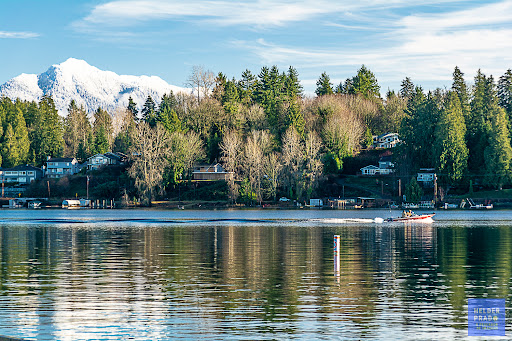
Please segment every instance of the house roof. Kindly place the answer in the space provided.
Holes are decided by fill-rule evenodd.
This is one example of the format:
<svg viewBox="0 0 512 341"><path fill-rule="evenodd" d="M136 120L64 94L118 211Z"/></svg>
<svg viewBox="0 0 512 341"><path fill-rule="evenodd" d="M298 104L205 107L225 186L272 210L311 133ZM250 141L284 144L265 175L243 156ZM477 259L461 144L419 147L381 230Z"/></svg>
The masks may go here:
<svg viewBox="0 0 512 341"><path fill-rule="evenodd" d="M398 136L398 133L387 132L389 133L385 133L378 136L376 137L379 139L389 136L396 136L394 135Z"/></svg>
<svg viewBox="0 0 512 341"><path fill-rule="evenodd" d="M29 165L20 165L10 168L0 168L1 171L40 171L42 172L42 169Z"/></svg>
<svg viewBox="0 0 512 341"><path fill-rule="evenodd" d="M113 159L119 161L123 160L121 159L126 159L127 157L126 155L122 153L112 152L108 152L103 154L99 153L94 155L88 158L88 160L99 156L108 158Z"/></svg>
<svg viewBox="0 0 512 341"><path fill-rule="evenodd" d="M98 156L104 156L104 154L99 153L97 154L96 154L92 156L91 155L88 159L87 157L88 160L94 158Z"/></svg>
<svg viewBox="0 0 512 341"><path fill-rule="evenodd" d="M369 165L367 166L366 166L360 169L360 170L369 169L378 169L380 168L374 165Z"/></svg>
<svg viewBox="0 0 512 341"><path fill-rule="evenodd" d="M392 156L390 155L385 155L387 156L382 156L379 160L379 162L392 162Z"/></svg>
<svg viewBox="0 0 512 341"><path fill-rule="evenodd" d="M417 173L434 173L435 171L435 169L433 168L420 168L419 172Z"/></svg>
<svg viewBox="0 0 512 341"><path fill-rule="evenodd" d="M46 161L47 162L72 162L77 160L74 158L51 158Z"/></svg>
<svg viewBox="0 0 512 341"><path fill-rule="evenodd" d="M119 161L120 161L122 157L119 155L115 153L109 152L108 152L104 154L105 157Z"/></svg>

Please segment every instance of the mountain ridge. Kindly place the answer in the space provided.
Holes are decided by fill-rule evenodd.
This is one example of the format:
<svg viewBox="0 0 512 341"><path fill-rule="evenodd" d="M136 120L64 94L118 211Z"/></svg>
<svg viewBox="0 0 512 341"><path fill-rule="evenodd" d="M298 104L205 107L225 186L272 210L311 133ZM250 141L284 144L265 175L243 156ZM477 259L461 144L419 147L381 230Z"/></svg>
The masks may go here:
<svg viewBox="0 0 512 341"><path fill-rule="evenodd" d="M50 66L46 71L40 74L27 74L23 73L0 85L0 96L5 96L13 100L39 101L45 95L50 95L53 99L60 116L66 116L69 104L73 99L79 106L83 105L90 114L100 107L110 112L119 107L127 107L130 95L140 111L149 95L158 104L163 94L183 92L190 93L190 89L184 88L169 84L157 76L145 76L119 75L111 71L105 71L90 65L84 60L69 58L64 62Z"/></svg>

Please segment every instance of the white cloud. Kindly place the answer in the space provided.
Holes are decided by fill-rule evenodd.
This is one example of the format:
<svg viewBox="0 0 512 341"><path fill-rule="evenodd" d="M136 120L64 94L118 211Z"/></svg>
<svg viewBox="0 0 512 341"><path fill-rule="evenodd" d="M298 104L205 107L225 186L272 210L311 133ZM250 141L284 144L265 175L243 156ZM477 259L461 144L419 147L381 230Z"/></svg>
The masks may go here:
<svg viewBox="0 0 512 341"><path fill-rule="evenodd" d="M95 6L89 15L84 18L77 26L100 24L110 26L130 26L136 23L158 20L191 20L212 23L222 26L243 25L253 27L283 26L289 23L306 21L324 15L350 16L352 12L401 7L410 7L425 4L452 2L457 0L419 0L412 3L407 0L372 0L352 1L304 0L300 1L280 0L233 1L211 0L190 0L185 2L181 0L117 0Z"/></svg>
<svg viewBox="0 0 512 341"><path fill-rule="evenodd" d="M453 12L407 16L389 25L389 18L373 18L375 22L374 27L382 25L385 29L376 29L379 33L373 37L360 38L369 40L364 44L351 45L345 44L337 48L302 47L284 46L261 39L255 42L236 42L237 46L248 49L260 58L260 62L266 64L291 64L306 72L317 72L320 68L327 71L335 82L353 75L363 63L375 72L380 82L396 85L404 78L408 76L418 83L434 81L444 85L451 85L451 75L455 66L459 66L469 81L480 67L486 74L502 75L512 64L512 0Z"/></svg>
<svg viewBox="0 0 512 341"><path fill-rule="evenodd" d="M24 39L35 38L41 36L37 33L29 32L14 32L4 31L0 31L0 39L4 38L9 39Z"/></svg>

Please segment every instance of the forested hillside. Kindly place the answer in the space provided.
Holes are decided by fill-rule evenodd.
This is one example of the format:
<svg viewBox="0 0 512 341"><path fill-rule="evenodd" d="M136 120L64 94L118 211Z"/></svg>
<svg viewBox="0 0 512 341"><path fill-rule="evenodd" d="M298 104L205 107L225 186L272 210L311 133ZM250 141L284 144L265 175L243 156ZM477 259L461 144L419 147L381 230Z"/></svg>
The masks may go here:
<svg viewBox="0 0 512 341"><path fill-rule="evenodd" d="M99 107L91 117L71 100L66 118L59 117L52 98L44 97L39 103L15 101L3 97L0 102L0 139L2 168L28 163L41 166L48 155L75 157L81 161L92 155L112 150L126 153L133 160L129 171L141 196L151 200L179 181L190 177L194 163L219 161L236 176L229 182L230 199L239 202L258 202L284 195L298 200L313 196L320 181L327 174L339 174L343 169L343 162L372 144L372 135L398 131L402 143L395 149L393 157L400 175L409 175L424 167L437 168L440 186L469 186L470 180L491 188L500 189L511 184L511 164L512 152L509 129L512 112L512 70L508 71L496 81L479 71L470 86L458 68L454 70L452 87L427 92L407 78L403 80L401 89L383 94L373 73L363 65L352 78L334 86L325 72L317 80L316 97L305 96L296 70L292 66L284 72L274 67L263 67L256 76L247 69L239 79L229 79L221 73L216 75L197 67L189 78L189 85L196 90L192 95L168 93L161 98L157 107L154 99L148 97L140 114L131 98L129 106L108 113Z"/></svg>

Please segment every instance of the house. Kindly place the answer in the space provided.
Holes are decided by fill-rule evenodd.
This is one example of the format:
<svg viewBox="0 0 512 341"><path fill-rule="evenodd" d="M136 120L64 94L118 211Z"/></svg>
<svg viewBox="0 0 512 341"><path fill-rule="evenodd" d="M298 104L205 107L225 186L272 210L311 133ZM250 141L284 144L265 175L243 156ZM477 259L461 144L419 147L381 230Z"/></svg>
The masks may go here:
<svg viewBox="0 0 512 341"><path fill-rule="evenodd" d="M43 177L43 169L27 165L21 165L11 168L4 168L0 169L0 181L3 183L14 183L22 185L24 184L28 184Z"/></svg>
<svg viewBox="0 0 512 341"><path fill-rule="evenodd" d="M76 174L80 171L80 166L78 162L75 158L54 158L48 157L46 164L46 173L45 175L49 178L60 178L64 176Z"/></svg>
<svg viewBox="0 0 512 341"><path fill-rule="evenodd" d="M379 166L371 165L366 166L360 169L362 175L374 176L377 175L388 175L394 172L394 165L392 162L392 157L389 155L388 155L381 157L379 160Z"/></svg>
<svg viewBox="0 0 512 341"><path fill-rule="evenodd" d="M374 165L369 165L360 169L362 173L362 175L367 175L371 176L376 175L379 169L380 168Z"/></svg>
<svg viewBox="0 0 512 341"><path fill-rule="evenodd" d="M233 172L229 172L225 171L223 167L218 163L210 165L198 165L194 167L193 176L193 180L227 180L233 177Z"/></svg>
<svg viewBox="0 0 512 341"><path fill-rule="evenodd" d="M88 158L87 161L87 170L95 170L105 166L114 165L124 165L127 159L127 156L121 153L116 153L108 152L104 154L97 154Z"/></svg>
<svg viewBox="0 0 512 341"><path fill-rule="evenodd" d="M417 175L417 182L421 184L425 187L433 187L434 185L434 179L436 178L435 169L433 168L421 168Z"/></svg>
<svg viewBox="0 0 512 341"><path fill-rule="evenodd" d="M373 137L373 147L381 149L382 148L393 148L400 142L399 137L397 133L386 133L381 135Z"/></svg>

